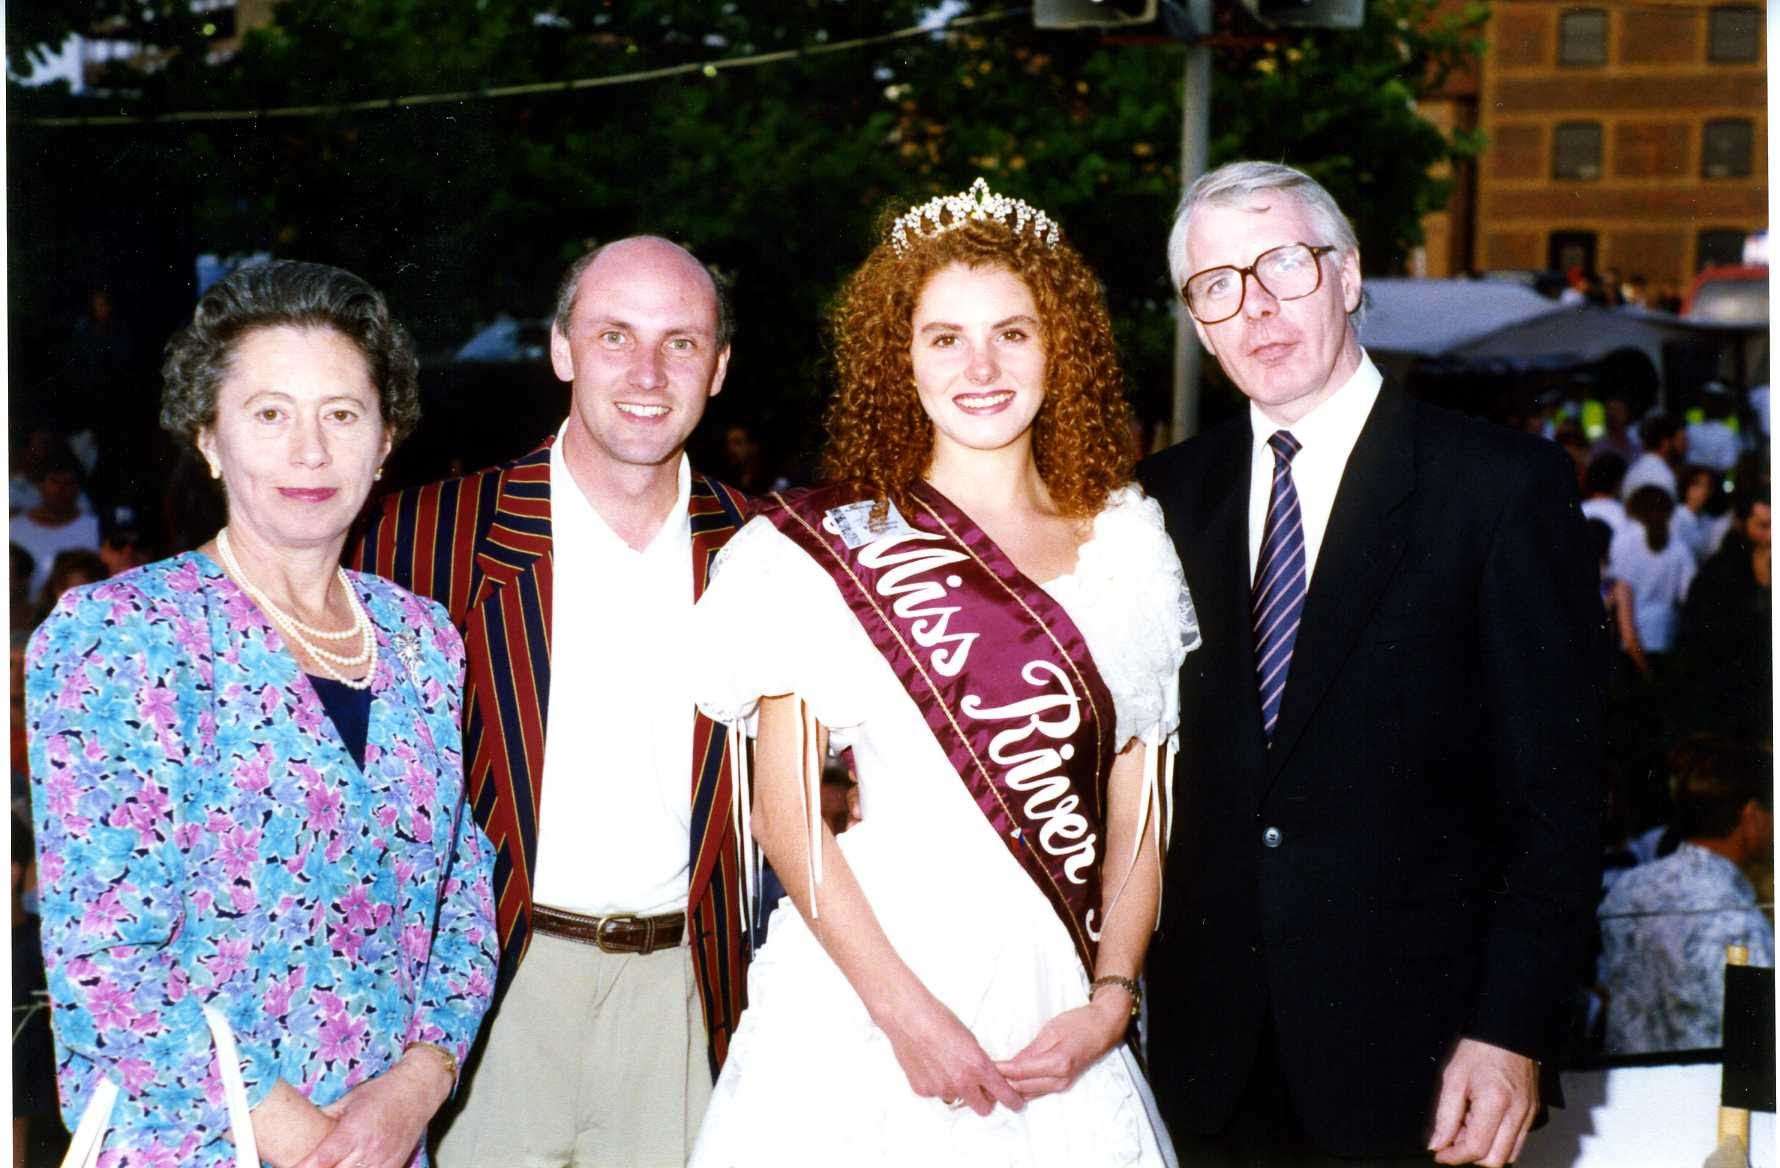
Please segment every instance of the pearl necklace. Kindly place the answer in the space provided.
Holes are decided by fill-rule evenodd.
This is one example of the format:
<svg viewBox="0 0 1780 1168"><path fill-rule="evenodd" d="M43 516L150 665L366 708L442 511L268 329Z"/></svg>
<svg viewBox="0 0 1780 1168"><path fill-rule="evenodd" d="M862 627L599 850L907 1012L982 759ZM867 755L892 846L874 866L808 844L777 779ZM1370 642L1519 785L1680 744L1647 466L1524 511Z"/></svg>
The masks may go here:
<svg viewBox="0 0 1780 1168"><path fill-rule="evenodd" d="M301 647L328 676L355 690L369 689L376 667L378 652L375 631L343 569L336 567L336 573L353 616L353 624L344 630L323 630L302 622L279 606L249 578L233 554L226 527L218 531L216 542L219 555L227 572L289 638ZM318 646L314 639L338 641L357 636L360 642L359 652L352 654L336 653ZM366 667L362 676L355 679L347 674L361 666Z"/></svg>

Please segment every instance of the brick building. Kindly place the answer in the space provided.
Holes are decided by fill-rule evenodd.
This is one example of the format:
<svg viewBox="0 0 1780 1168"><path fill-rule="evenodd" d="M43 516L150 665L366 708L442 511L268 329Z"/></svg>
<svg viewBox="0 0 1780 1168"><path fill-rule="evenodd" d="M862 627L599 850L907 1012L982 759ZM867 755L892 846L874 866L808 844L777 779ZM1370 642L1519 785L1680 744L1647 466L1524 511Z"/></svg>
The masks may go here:
<svg viewBox="0 0 1780 1168"><path fill-rule="evenodd" d="M1457 246L1430 258L1429 268L1607 270L1645 276L1652 287L1682 287L1708 262L1738 262L1746 234L1766 229L1767 119L1763 9L1752 4L1706 0L1496 0L1478 84L1476 118L1490 143L1476 166L1469 229L1444 236Z"/></svg>

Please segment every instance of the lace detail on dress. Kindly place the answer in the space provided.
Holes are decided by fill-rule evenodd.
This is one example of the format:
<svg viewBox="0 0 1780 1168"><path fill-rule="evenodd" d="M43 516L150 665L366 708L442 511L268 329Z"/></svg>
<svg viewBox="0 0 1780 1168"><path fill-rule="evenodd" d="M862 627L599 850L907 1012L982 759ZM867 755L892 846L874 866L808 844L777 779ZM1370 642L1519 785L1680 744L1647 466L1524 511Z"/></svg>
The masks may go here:
<svg viewBox="0 0 1780 1168"><path fill-rule="evenodd" d="M1087 637L1099 671L1113 697L1117 715L1117 741L1122 744L1136 737L1153 746L1173 736L1179 722L1178 673L1186 654L1200 645L1200 632L1188 588L1158 505L1133 484L1117 490L1094 521L1090 539L1080 547L1076 571L1048 585Z"/></svg>

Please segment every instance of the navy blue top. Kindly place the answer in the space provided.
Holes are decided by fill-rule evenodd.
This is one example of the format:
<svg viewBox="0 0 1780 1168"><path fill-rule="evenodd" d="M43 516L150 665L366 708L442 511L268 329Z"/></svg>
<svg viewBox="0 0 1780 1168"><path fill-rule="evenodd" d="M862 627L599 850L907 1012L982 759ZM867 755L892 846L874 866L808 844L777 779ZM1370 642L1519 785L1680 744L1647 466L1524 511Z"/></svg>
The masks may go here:
<svg viewBox="0 0 1780 1168"><path fill-rule="evenodd" d="M355 689L335 679L310 674L308 677L341 738L358 766L363 769L367 737L371 695L370 688Z"/></svg>

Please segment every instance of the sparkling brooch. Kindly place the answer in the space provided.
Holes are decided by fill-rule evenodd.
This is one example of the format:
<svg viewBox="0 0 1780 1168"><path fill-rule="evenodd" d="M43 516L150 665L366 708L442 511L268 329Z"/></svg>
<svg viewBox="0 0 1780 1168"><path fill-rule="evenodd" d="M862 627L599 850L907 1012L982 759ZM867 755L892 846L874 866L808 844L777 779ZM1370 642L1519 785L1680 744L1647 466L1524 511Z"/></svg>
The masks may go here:
<svg viewBox="0 0 1780 1168"><path fill-rule="evenodd" d="M421 662L422 650L418 634L409 632L395 634L392 638L394 649L397 656L411 674L418 670Z"/></svg>
<svg viewBox="0 0 1780 1168"><path fill-rule="evenodd" d="M959 228L969 222L994 220L1018 235L1030 227L1035 238L1054 248L1060 237L1059 226L1055 220L1023 201L992 192L983 178L978 176L965 193L934 197L926 203L912 208L894 222L890 237L891 245L898 255L906 254L910 246L909 237L931 238Z"/></svg>

